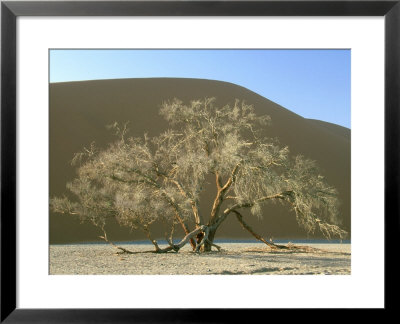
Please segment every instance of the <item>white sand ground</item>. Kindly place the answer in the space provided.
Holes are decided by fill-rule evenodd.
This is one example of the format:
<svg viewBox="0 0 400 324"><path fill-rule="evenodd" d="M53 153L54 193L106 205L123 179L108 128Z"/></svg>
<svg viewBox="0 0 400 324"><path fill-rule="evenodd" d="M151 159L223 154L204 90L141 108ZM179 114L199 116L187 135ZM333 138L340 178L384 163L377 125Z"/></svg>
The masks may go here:
<svg viewBox="0 0 400 324"><path fill-rule="evenodd" d="M166 253L162 254L150 253L128 254L116 255L117 250L110 245L100 244L50 245L50 261L49 274L91 274L119 274L123 275L136 274L186 275L217 274L227 275L234 274L273 274L296 275L302 274L343 275L351 273L351 244L307 244L307 246L324 250L318 252L272 251L265 245L261 243L222 243L221 246L224 251L198 254L192 252L189 245L185 246L179 253ZM134 251L144 251L153 250L153 244L139 244L137 245L121 245L127 249Z"/></svg>

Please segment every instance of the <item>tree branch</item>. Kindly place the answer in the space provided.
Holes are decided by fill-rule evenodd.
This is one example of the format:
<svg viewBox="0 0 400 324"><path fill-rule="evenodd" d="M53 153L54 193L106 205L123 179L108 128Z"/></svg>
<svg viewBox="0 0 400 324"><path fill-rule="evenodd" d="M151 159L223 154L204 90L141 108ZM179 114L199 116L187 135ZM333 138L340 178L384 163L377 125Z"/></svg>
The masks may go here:
<svg viewBox="0 0 400 324"><path fill-rule="evenodd" d="M245 223L242 216L238 211L234 210L232 211L235 213L238 220L244 229L248 231L251 234L258 240L264 243L270 247L272 248L276 248L278 247L274 244L267 241L262 237L256 233L254 231L249 225Z"/></svg>
<svg viewBox="0 0 400 324"><path fill-rule="evenodd" d="M240 165L241 163L239 162L234 168L231 173L231 175L227 182L226 183L221 189L222 196L227 190L228 190L235 180L237 174L239 170Z"/></svg>
<svg viewBox="0 0 400 324"><path fill-rule="evenodd" d="M216 218L212 224L213 228L218 228L218 227L226 218L229 214L229 213L234 211L240 208L245 208L243 207L249 208L253 206L257 203L265 201L269 199L285 199L285 195L289 192L286 191L281 193L273 195L263 197L258 199L253 202L242 203L238 203L224 210L224 212Z"/></svg>
<svg viewBox="0 0 400 324"><path fill-rule="evenodd" d="M182 195L186 198L190 200L195 220L196 225L199 226L199 225L204 223L203 219L200 212L199 205L196 199L195 199L187 192L184 189L180 182L176 180L169 177L169 176L162 172L157 170L157 174L161 175L163 177L168 181L174 184L178 189Z"/></svg>
<svg viewBox="0 0 400 324"><path fill-rule="evenodd" d="M224 214L229 214L230 212L240 208L246 207L249 208L253 206L257 203L258 203L271 199L285 199L286 192L287 191L280 193L263 197L256 200L254 202L238 203L234 205L229 208L225 209Z"/></svg>
<svg viewBox="0 0 400 324"><path fill-rule="evenodd" d="M103 236L100 236L98 237L103 239L103 240L111 245L117 249L123 251L121 252L117 252L117 254L127 253L128 254L134 254L137 252L133 252L122 247L118 246L112 242L113 241L108 240L107 234L104 228L104 226L102 226L101 229L103 232Z"/></svg>
<svg viewBox="0 0 400 324"><path fill-rule="evenodd" d="M239 169L240 163L238 163L234 168L231 173L231 175L224 186L221 189L221 181L220 177L218 173L216 173L217 190L217 194L215 199L214 200L209 222L209 225L214 224L217 219L218 221L218 218L219 210L221 206L224 199L224 196L227 191L230 187L234 181L236 176Z"/></svg>

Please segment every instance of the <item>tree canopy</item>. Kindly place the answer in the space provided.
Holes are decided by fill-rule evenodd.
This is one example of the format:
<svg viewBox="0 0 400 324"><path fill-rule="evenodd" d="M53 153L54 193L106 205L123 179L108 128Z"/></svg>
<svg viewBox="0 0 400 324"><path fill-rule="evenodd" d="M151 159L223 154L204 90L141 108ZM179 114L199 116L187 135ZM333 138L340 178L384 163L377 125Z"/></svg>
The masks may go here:
<svg viewBox="0 0 400 324"><path fill-rule="evenodd" d="M162 103L160 113L171 126L168 130L155 137L150 137L145 134L140 138L129 137L128 124L122 125L115 123L109 127L116 132L117 140L103 150L98 150L94 144L75 155L73 161L77 166L77 177L67 185L70 195L50 200L54 211L79 215L82 221L90 221L104 232L103 238L108 241L105 228L108 219L113 218L120 224L135 230L143 230L155 246L155 252L177 251L189 241L195 251L210 251L214 243L215 235L221 223L235 217L250 233L270 246L276 245L263 239L243 220L242 210L248 209L253 216L262 217L262 206L269 202L278 202L292 209L299 225L309 232L321 231L328 239L334 236L343 238L347 233L339 227L337 191L326 183L315 162L301 156L290 156L288 147L281 147L277 139L263 137L264 130L270 122L270 117L256 115L254 107L238 100L233 105L217 106L214 98L184 103L177 99ZM205 214L200 208L201 193L206 189L210 174L215 178L216 195L209 213ZM152 237L150 227L155 222L164 224L169 247L162 249ZM174 227L182 226L186 236L177 244L173 242ZM189 224L194 224L192 229Z"/></svg>

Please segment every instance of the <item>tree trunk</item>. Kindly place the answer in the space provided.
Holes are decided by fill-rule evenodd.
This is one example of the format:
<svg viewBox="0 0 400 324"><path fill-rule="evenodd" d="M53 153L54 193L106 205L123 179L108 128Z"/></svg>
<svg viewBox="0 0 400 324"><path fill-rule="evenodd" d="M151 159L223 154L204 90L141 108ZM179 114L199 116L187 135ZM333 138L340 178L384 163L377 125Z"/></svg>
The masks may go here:
<svg viewBox="0 0 400 324"><path fill-rule="evenodd" d="M205 242L203 250L205 252L210 252L211 250L212 246L215 246L213 242L214 240L215 234L217 229L211 229L209 232L207 240Z"/></svg>

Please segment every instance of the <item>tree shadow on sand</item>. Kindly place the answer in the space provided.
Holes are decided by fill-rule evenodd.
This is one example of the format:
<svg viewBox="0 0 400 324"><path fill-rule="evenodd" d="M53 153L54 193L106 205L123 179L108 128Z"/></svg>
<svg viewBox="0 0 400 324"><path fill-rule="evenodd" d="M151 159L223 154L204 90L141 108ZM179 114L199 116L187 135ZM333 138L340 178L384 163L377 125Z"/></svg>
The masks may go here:
<svg viewBox="0 0 400 324"><path fill-rule="evenodd" d="M226 270L223 271L218 273L213 273L215 274L230 275L249 274L267 273L272 272L280 272L285 271L298 269L299 268L291 267L283 267L285 268L279 267L273 267L269 268L267 267L263 267L248 272L240 271L235 272Z"/></svg>

